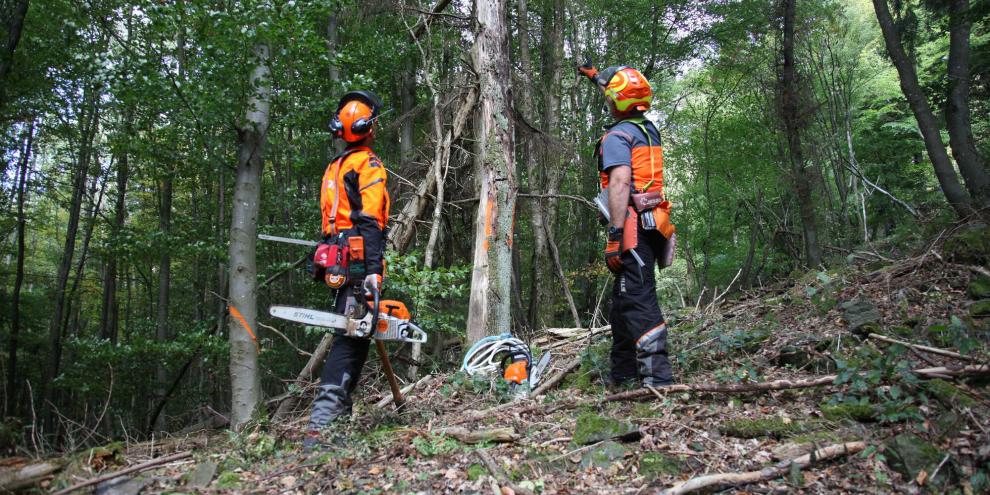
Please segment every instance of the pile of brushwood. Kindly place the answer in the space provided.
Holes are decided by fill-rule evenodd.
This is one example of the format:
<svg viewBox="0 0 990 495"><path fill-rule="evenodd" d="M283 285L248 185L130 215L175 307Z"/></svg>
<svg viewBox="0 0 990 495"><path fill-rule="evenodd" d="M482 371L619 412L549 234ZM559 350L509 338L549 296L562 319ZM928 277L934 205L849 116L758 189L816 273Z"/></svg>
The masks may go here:
<svg viewBox="0 0 990 495"><path fill-rule="evenodd" d="M809 272L785 285L762 288L705 308L689 308L669 315L678 385L658 390L605 391L609 341L607 328L556 330L535 342L558 355L543 387L526 400L513 401L501 383L454 373L432 375L407 387L408 405L398 413L383 398L388 389L370 369L350 420L336 424L326 433L327 449L304 453L298 445L305 420L305 399L280 419L257 423L239 433L202 432L157 443L120 444L81 453L57 463L57 473L40 476L46 489L63 490L113 484L127 493L149 492L220 493L681 493L730 489L752 492L842 493L846 492L983 493L990 491L990 395L985 387L990 375L990 270L990 233L985 226L950 231L912 255L895 258L872 251L851 252L842 269Z"/></svg>

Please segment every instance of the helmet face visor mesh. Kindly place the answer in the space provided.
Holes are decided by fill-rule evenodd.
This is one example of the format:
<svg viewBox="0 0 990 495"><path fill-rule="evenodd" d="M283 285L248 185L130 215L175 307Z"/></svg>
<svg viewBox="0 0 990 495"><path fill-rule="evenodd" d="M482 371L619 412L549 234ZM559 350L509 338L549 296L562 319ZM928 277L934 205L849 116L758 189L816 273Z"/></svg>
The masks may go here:
<svg viewBox="0 0 990 495"><path fill-rule="evenodd" d="M651 86L643 74L634 68L620 67L611 75L605 88L605 94L617 112L624 113L633 110L644 111L648 110L651 104L653 95Z"/></svg>

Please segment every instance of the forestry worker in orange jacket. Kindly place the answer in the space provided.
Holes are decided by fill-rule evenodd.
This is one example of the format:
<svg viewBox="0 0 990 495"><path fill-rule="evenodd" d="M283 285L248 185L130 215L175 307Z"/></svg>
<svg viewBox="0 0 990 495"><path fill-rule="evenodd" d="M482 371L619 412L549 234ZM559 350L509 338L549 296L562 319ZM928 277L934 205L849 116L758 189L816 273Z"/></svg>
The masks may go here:
<svg viewBox="0 0 990 495"><path fill-rule="evenodd" d="M363 238L364 261L366 274L362 282L346 284L337 289L334 311L346 315L350 307L357 304L354 295L355 286L360 285L366 296L370 297L373 290L380 290L383 279L384 265L385 235L389 213L390 201L386 186L387 174L383 163L371 148L374 143L376 121L382 109L381 100L371 91L350 91L340 99L336 115L330 124L330 130L346 143L346 148L331 161L322 179L320 204L325 242L334 242L359 236ZM335 336L321 374L321 384L313 406L309 426L304 444L311 446L318 444L320 430L334 420L351 413L351 397L368 354L370 339Z"/></svg>
<svg viewBox="0 0 990 495"><path fill-rule="evenodd" d="M669 266L673 256L674 228L669 219L670 205L663 197L663 156L659 131L645 116L654 95L646 78L635 68L620 66L610 67L599 73L588 62L578 70L598 85L603 91L610 111L616 122L607 127L595 150L602 191L606 191L609 222L604 255L607 267L616 275L609 318L613 339L610 381L613 386L632 384L655 387L671 385L674 380L668 356L667 339L668 329L656 297L655 266Z"/></svg>

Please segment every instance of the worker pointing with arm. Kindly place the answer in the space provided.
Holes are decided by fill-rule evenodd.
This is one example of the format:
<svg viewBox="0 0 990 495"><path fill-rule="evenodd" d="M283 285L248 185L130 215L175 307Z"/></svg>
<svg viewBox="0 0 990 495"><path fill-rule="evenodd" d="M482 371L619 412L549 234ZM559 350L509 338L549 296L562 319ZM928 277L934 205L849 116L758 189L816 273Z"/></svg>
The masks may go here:
<svg viewBox="0 0 990 495"><path fill-rule="evenodd" d="M607 127L595 150L604 199L601 203L608 220L604 257L609 270L615 274L610 315L612 338L610 386L618 387L634 384L655 387L670 385L673 381L667 346L667 327L656 297L655 265L668 266L673 257L674 227L669 218L670 205L663 196L663 155L658 128L644 116L651 104L653 95L651 85L637 69L623 66L610 67L599 73L589 62L577 69L602 88L609 109L616 122Z"/></svg>
<svg viewBox="0 0 990 495"><path fill-rule="evenodd" d="M390 201L386 186L387 174L383 163L372 150L375 136L375 125L382 108L381 100L371 91L351 91L342 97L330 126L331 133L346 143L345 149L334 158L326 169L321 183L320 205L325 246L337 248L332 251L345 264L338 270L335 258L325 273L326 284L336 290L334 312L354 316L363 311L363 301L382 288L384 270L385 233L389 214ZM352 406L351 396L356 386L369 351L370 339L337 335L334 340L323 367L320 386L313 407L304 446L311 447L319 444L320 430L336 419L350 415Z"/></svg>

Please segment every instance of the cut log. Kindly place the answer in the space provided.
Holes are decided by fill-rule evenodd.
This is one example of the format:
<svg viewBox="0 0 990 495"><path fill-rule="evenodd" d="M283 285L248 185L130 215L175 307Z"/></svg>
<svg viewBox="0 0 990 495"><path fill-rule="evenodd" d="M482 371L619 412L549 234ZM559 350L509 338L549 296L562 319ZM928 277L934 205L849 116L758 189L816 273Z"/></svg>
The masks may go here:
<svg viewBox="0 0 990 495"><path fill-rule="evenodd" d="M328 333L323 338L311 356L307 363L297 377L295 382L308 382L311 378L319 365L322 364L333 340L333 335ZM294 409L299 398L293 395L289 395L285 399L279 406L272 418L277 421L286 418Z"/></svg>
<svg viewBox="0 0 990 495"><path fill-rule="evenodd" d="M432 432L453 437L464 443L471 444L475 444L484 442L505 443L515 442L521 437L513 428L509 427L487 429L475 430L469 430L463 427L451 427L434 430Z"/></svg>
<svg viewBox="0 0 990 495"><path fill-rule="evenodd" d="M661 495L680 495L712 487L726 488L740 486L763 481L771 480L785 475L795 468L799 470L803 469L815 462L823 461L860 452L866 448L866 442L851 442L840 444L834 444L796 458L783 461L761 470L739 473L727 473L708 475L694 478L676 484L671 488L661 491Z"/></svg>
<svg viewBox="0 0 990 495"><path fill-rule="evenodd" d="M26 488L34 485L47 478L59 470L61 466L48 462L39 462L15 467L5 467L0 470L0 492L7 493Z"/></svg>

